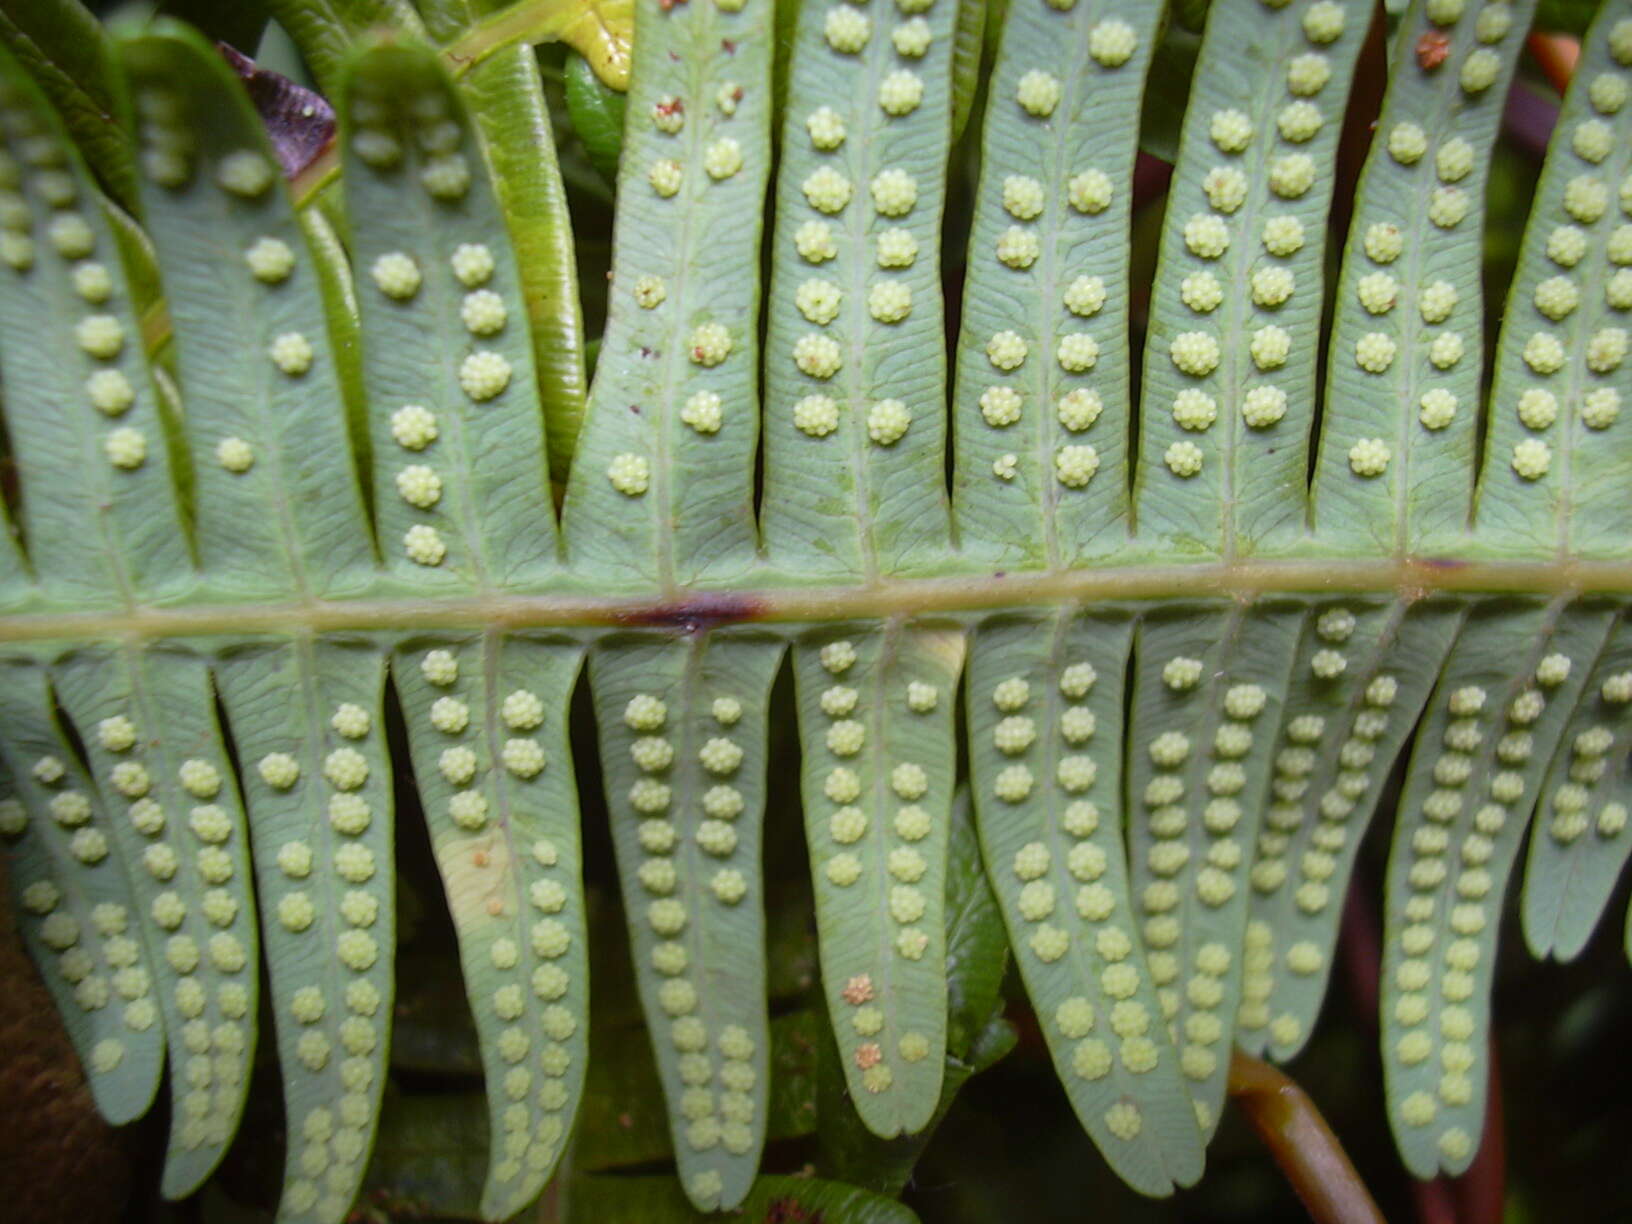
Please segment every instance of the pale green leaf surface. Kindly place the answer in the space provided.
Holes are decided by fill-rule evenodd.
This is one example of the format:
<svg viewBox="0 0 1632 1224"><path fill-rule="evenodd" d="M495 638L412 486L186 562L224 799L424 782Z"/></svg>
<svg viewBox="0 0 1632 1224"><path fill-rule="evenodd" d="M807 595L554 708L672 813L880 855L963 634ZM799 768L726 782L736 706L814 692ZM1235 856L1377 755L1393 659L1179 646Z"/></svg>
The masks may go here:
<svg viewBox="0 0 1632 1224"><path fill-rule="evenodd" d="M948 527L944 472L946 370L939 261L951 108L952 34L958 6L939 3L912 20L926 23L930 40L921 57L901 56L891 43L898 15L892 10L810 2L801 6L790 74L776 190L766 367L764 535L770 554L812 576L869 576L923 569L945 550ZM825 34L829 20L866 24L865 45L842 53ZM881 108L881 89L892 88L922 90L917 105L898 115ZM869 302L874 291L896 298L886 317L894 319L904 303L909 313L893 323L876 319ZM812 363L797 365L796 348L835 346ZM810 127L814 115L828 145L842 131L842 142L827 149L816 146ZM801 289L823 303L808 314L799 307ZM826 226L824 238L806 228L805 255L798 248L802 227ZM894 252L889 267L879 264L880 242Z"/></svg>
<svg viewBox="0 0 1632 1224"><path fill-rule="evenodd" d="M1392 53L1395 67L1356 196L1331 329L1325 408L1314 480L1314 515L1320 535L1345 546L1389 553L1448 546L1463 533L1469 517L1476 457L1483 349L1480 260L1487 172L1507 90L1533 6L1529 0L1503 6L1512 24L1493 45L1480 38L1478 16L1470 6L1459 21L1442 29L1429 20L1419 0L1401 21ZM1426 69L1417 56L1418 39L1439 32L1448 40L1447 57L1438 69ZM1469 91L1460 75L1475 57L1492 66L1493 78L1484 89ZM1440 407L1424 422L1423 397L1433 392Z"/></svg>
<svg viewBox="0 0 1632 1224"><path fill-rule="evenodd" d="M996 564L1057 568L1124 546L1128 514L1126 438L1130 423L1131 373L1128 339L1130 186L1143 84L1162 6L1151 1L1130 7L1101 0L1060 11L1048 4L1024 2L1009 6L985 117L982 171L970 241L954 399L955 507L962 546ZM1100 62L1090 52L1094 33L1128 17L1136 45L1122 62ZM1049 115L1033 115L1018 100L1019 85L1041 71L1057 83L1061 95ZM1016 369L991 354L994 337L1012 335L1025 345L1026 355ZM1062 346L1086 341L1094 346L1086 368L1065 368ZM1074 195L1070 183L1095 174L1103 177L1103 196L1084 187Z"/></svg>
<svg viewBox="0 0 1632 1224"><path fill-rule="evenodd" d="M79 1056L99 1112L112 1124L121 1125L144 1115L154 1100L163 1069L165 1024L151 1003L132 1011L113 986L117 968L108 956L111 939L127 939L135 902L122 864L111 855L89 863L73 852L73 836L92 831L111 847L111 821L92 780L81 768L52 712L53 700L43 669L28 660L7 659L0 694L4 731L0 738L0 760L22 812L7 806L8 827L24 816L22 831L5 835L14 903L23 916L18 925ZM90 802L90 816L71 833L51 806L67 794L77 794ZM128 961L128 947L116 951L115 959L152 979L156 967L142 942L135 941L135 962ZM128 934L102 934L97 914L123 915ZM35 885L50 885L38 899L25 891Z"/></svg>
<svg viewBox="0 0 1632 1224"><path fill-rule="evenodd" d="M9 59L0 59L0 72L9 87L9 133L0 198L8 211L5 266L0 269L0 363L4 364L8 431L21 477L30 487L22 499L21 525L34 557L45 560L41 583L47 595L89 607L173 594L192 580L192 562L176 499L164 421L142 359L140 317L127 285L121 251L97 189L55 118ZM133 469L114 465L107 447L126 429L145 441L145 459ZM80 326L94 327L119 341L108 356L92 355L76 337Z"/></svg>
<svg viewBox="0 0 1632 1224"><path fill-rule="evenodd" d="M209 1176L235 1136L248 1088L257 1037L259 938L244 816L231 765L216 719L208 666L202 659L164 649L121 651L90 647L66 654L54 670L60 701L82 734L87 756L105 795L111 841L131 880L131 938L145 940L153 972L147 982L114 977L115 994L158 1002L170 1048L171 1124L162 1188L170 1199L189 1195ZM124 719L133 740L127 747L108 720Z"/></svg>
<svg viewBox="0 0 1632 1224"><path fill-rule="evenodd" d="M583 651L574 641L554 636L476 634L462 638L416 638L401 642L394 657L394 677L407 722L415 777L458 941L487 1081L492 1143L482 1214L485 1219L507 1219L535 1197L561 1157L577 1108L586 1062L588 982L577 797L566 733L566 710Z"/></svg>
<svg viewBox="0 0 1632 1224"><path fill-rule="evenodd" d="M569 555L617 587L727 582L751 563L757 544L751 493L756 450L760 227L769 163L771 9L761 2L730 13L713 4L660 5L659 0L642 0L636 11L635 69L627 104L608 322L597 360L595 383L567 495L564 526Z"/></svg>
<svg viewBox="0 0 1632 1224"><path fill-rule="evenodd" d="M1463 1172L1479 1148L1486 1108L1491 988L1504 891L1547 767L1610 628L1613 614L1604 607L1512 599L1488 601L1471 609L1438 681L1417 736L1398 809L1388 869L1382 976L1382 1049L1389 1120L1406 1167L1419 1177Z"/></svg>
<svg viewBox="0 0 1632 1224"><path fill-rule="evenodd" d="M1632 844L1625 828L1632 788L1627 766L1632 747L1632 703L1625 697L1632 680L1632 634L1624 618L1617 622L1583 690L1540 789L1540 802L1526 862L1522 912L1526 943L1534 955L1565 961L1579 956L1611 900Z"/></svg>
<svg viewBox="0 0 1632 1224"><path fill-rule="evenodd" d="M481 138L487 165L517 259L531 336L552 479L564 485L584 413L588 382L585 370L583 323L570 218L536 54L526 43L488 57L461 78L461 90Z"/></svg>
<svg viewBox="0 0 1632 1224"><path fill-rule="evenodd" d="M1139 627L1131 679L1133 686L1126 755L1131 877L1142 915L1148 966L1165 1019L1173 1023L1179 1057L1204 1136L1210 1136L1219 1122L1249 943L1244 945L1251 855L1268 793L1275 738L1302 620L1302 608L1288 601L1265 600L1253 605L1181 605L1151 610Z"/></svg>
<svg viewBox="0 0 1632 1224"><path fill-rule="evenodd" d="M544 456L546 442L528 332L526 296L515 250L505 239L502 210L483 171L477 137L459 92L430 51L390 44L360 53L347 78L342 134L348 211L361 317L374 507L382 551L392 576L425 591L535 589L555 568L555 543Z"/></svg>
<svg viewBox="0 0 1632 1224"><path fill-rule="evenodd" d="M116 99L109 69L108 41L102 26L79 0L12 0L0 16L0 40L26 69L65 120L67 128L104 184L127 205L136 195L131 150L116 122Z"/></svg>
<svg viewBox="0 0 1632 1224"><path fill-rule="evenodd" d="M665 1093L677 1164L689 1198L702 1210L729 1209L740 1203L753 1182L765 1129L769 1044L765 1004L764 908L760 840L765 798L767 700L785 646L771 637L725 632L682 639L612 638L590 657L604 775L638 986Z"/></svg>
<svg viewBox="0 0 1632 1224"><path fill-rule="evenodd" d="M1083 1125L1117 1173L1142 1193L1160 1195L1199 1179L1202 1168L1202 1139L1174 1046L1167 1035L1151 974L1141 971L1131 985L1121 979L1146 962L1128 878L1122 831L1121 769L1124 687L1133 634L1133 618L1113 612L1083 615L1072 609L1046 616L994 618L982 624L971 653L967 691L971 771L982 850L1024 981L1059 1076ZM1228 1046L1216 1041L1207 1052L1216 1059Z"/></svg>
<svg viewBox="0 0 1632 1224"><path fill-rule="evenodd" d="M155 24L147 33L121 41L116 50L140 120L143 217L159 254L175 338L186 435L195 475L199 548L205 570L222 589L255 596L285 589L315 595L355 590L373 570L373 545L346 440L345 410L318 277L310 269L306 241L259 119L225 63L200 37L174 24ZM295 261L283 280L263 282L252 273L247 254L262 237L282 242ZM229 439L249 445L249 468L234 471L217 451ZM243 174L235 191L218 180ZM286 356L281 367L272 355L275 348Z"/></svg>
<svg viewBox="0 0 1632 1224"><path fill-rule="evenodd" d="M910 1182L917 1164L970 1075L983 1071L1010 1052L1018 1039L1015 1029L1001 1014L1005 1005L1000 993L1009 962L1007 937L997 899L986 878L968 788L960 787L953 800L948 841L945 910L948 1021L945 1070L935 1111L925 1128L881 1142L862 1122L848 1100L848 1081L839 1051L829 1032L820 1036L815 1071L820 1166L833 1178L883 1193L899 1195Z"/></svg>
<svg viewBox="0 0 1632 1224"><path fill-rule="evenodd" d="M1175 555L1248 555L1282 547L1303 532L1308 438L1315 407L1327 211L1335 178L1336 148L1355 58L1365 34L1370 6L1293 3L1271 9L1257 0L1218 0L1209 10L1171 185L1144 355L1134 507L1138 533L1150 546ZM1304 82L1315 61L1326 76L1317 90Z"/></svg>
<svg viewBox="0 0 1632 1224"><path fill-rule="evenodd" d="M934 1114L942 1083L947 1020L944 907L947 829L955 779L953 704L966 642L958 630L895 620L830 632L795 645L793 658L803 752L802 795L813 879L823 986L852 1099L866 1126L883 1139L921 1130Z"/></svg>
<svg viewBox="0 0 1632 1224"><path fill-rule="evenodd" d="M279 1220L340 1224L368 1164L384 1081L394 997L393 969L396 923L392 773L381 716L386 664L377 644L364 639L258 641L224 651L214 670L239 757L250 824L288 1133ZM340 951L342 938L358 945L349 964ZM355 785L359 760L367 775Z"/></svg>
<svg viewBox="0 0 1632 1224"><path fill-rule="evenodd" d="M1609 49L1609 30L1632 13L1627 0L1609 0L1587 35L1536 192L1499 340L1476 508L1478 530L1488 546L1509 555L1610 557L1622 556L1632 497L1627 493L1632 466L1632 424L1616 419L1632 406L1632 364L1626 360L1632 293L1632 227L1626 222L1632 201L1632 107L1606 111L1593 103L1594 91L1632 84L1632 70L1616 62ZM1555 369L1549 344L1561 345L1562 365Z"/></svg>
<svg viewBox="0 0 1632 1224"><path fill-rule="evenodd" d="M1366 599L1314 604L1308 614L1284 705L1270 795L1253 855L1249 920L1253 998L1238 1011L1237 1043L1248 1052L1288 1060L1301 1050L1313 1032L1333 966L1344 902L1357 855L1393 766L1409 738L1461 622L1463 605L1448 600L1403 601Z"/></svg>

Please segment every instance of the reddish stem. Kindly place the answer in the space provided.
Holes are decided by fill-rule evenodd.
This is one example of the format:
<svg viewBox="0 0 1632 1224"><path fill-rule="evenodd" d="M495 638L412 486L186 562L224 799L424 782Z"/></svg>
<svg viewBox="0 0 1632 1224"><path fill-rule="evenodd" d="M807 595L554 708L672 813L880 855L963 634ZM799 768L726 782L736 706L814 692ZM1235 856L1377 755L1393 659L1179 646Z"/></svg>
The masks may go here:
<svg viewBox="0 0 1632 1224"><path fill-rule="evenodd" d="M1536 32L1528 35L1526 47L1544 75L1560 95L1565 92L1573 76L1580 54L1579 40L1569 35Z"/></svg>
<svg viewBox="0 0 1632 1224"><path fill-rule="evenodd" d="M1489 1042L1489 1073L1483 1134L1479 1151L1470 1167L1452 1183L1457 1209L1456 1214L1459 1224L1498 1224L1502 1220L1505 1194L1505 1134L1501 1085L1496 1041L1493 1034Z"/></svg>
<svg viewBox="0 0 1632 1224"><path fill-rule="evenodd" d="M1334 1133L1305 1091L1281 1071L1236 1049L1229 1070L1229 1092L1269 1150L1316 1224L1383 1224L1384 1217Z"/></svg>

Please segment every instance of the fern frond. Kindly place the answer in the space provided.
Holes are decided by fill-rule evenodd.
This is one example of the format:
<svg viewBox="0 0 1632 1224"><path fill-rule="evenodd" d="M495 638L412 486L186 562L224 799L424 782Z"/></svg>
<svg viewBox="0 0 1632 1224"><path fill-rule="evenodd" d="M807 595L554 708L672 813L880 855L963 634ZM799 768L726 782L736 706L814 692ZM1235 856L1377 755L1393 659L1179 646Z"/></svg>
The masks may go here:
<svg viewBox="0 0 1632 1224"><path fill-rule="evenodd" d="M1011 6L1004 23L1002 47L991 77L976 216L970 236L954 399L954 497L962 546L1001 565L1058 567L1115 551L1124 545L1128 510L1126 441L1132 391L1128 351L1130 190L1141 96L1162 6L1083 2L1063 8L1044 4Z"/></svg>
<svg viewBox="0 0 1632 1224"><path fill-rule="evenodd" d="M20 928L78 1054L99 1111L112 1123L129 1122L146 1112L153 1100L163 1071L166 1027L154 999L162 959L151 955L145 920L123 868L124 856L112 854L116 824L102 803L95 783L80 764L53 713L53 698L43 669L24 660L8 659L0 697L6 732L0 748L8 794L0 801L0 824L8 843L13 898L22 916Z"/></svg>
<svg viewBox="0 0 1632 1224"><path fill-rule="evenodd" d="M952 32L957 5L909 0L900 13L840 3L801 5L791 59L777 181L765 371L766 394L764 540L773 559L801 574L839 580L932 569L949 542L944 478L946 367L939 260L950 125Z"/></svg>
<svg viewBox="0 0 1632 1224"><path fill-rule="evenodd" d="M408 727L414 774L458 942L486 1077L492 1140L481 1210L487 1219L507 1219L535 1197L560 1158L578 1104L587 1050L587 962L575 786L566 736L566 711L583 648L571 640L473 633L465 638L414 638L401 641L393 657L393 675Z"/></svg>
<svg viewBox="0 0 1632 1224"><path fill-rule="evenodd" d="M964 634L952 627L893 620L881 624L840 627L795 644L792 655L803 749L802 794L813 881L824 991L852 1099L866 1127L885 1139L925 1128L939 1101L945 1063L946 999L944 899L948 828L956 771L952 708L965 649Z"/></svg>
<svg viewBox="0 0 1632 1224"><path fill-rule="evenodd" d="M1562 109L1530 214L1500 336L1476 507L1480 537L1507 555L1606 557L1624 552L1626 466L1632 459L1624 428L1612 429L1628 387L1622 370L1628 347L1627 314L1632 308L1632 226L1627 223L1632 194L1626 179L1632 167L1632 109L1617 101L1626 79L1611 51L1609 31L1632 12L1632 5L1606 2L1582 43L1582 56Z"/></svg>
<svg viewBox="0 0 1632 1224"><path fill-rule="evenodd" d="M1355 57L1364 38L1363 6L1326 3L1270 5L1248 0L1212 4L1184 125L1168 206L1146 340L1134 506L1139 534L1153 546L1181 556L1218 555L1228 558L1284 547L1302 533L1307 441L1314 412L1326 222L1335 176L1336 148Z"/></svg>
<svg viewBox="0 0 1632 1224"><path fill-rule="evenodd" d="M767 701L785 645L767 635L724 632L678 641L609 638L591 658L605 780L640 992L665 1092L679 1173L693 1202L706 1209L734 1207L751 1188L765 1134L770 1045L765 1003L764 910L760 835L765 803Z"/></svg>
<svg viewBox="0 0 1632 1224"><path fill-rule="evenodd" d="M1523 916L1526 941L1534 955L1569 960L1580 954L1608 904L1632 843L1624 834L1632 787L1627 767L1632 736L1632 643L1624 619L1617 622L1585 685L1541 787L1536 830L1532 833L1524 879Z"/></svg>
<svg viewBox="0 0 1632 1224"><path fill-rule="evenodd" d="M1359 185L1332 320L1325 408L1311 496L1316 527L1332 543L1391 554L1454 546L1469 522L1476 460L1483 344L1483 298L1479 271L1489 154L1533 4L1522 0L1470 10L1414 2L1401 22L1391 57L1395 67Z"/></svg>
<svg viewBox="0 0 1632 1224"><path fill-rule="evenodd" d="M1587 603L1490 600L1471 609L1429 699L1401 795L1389 863L1384 958L1383 1054L1392 1126L1406 1166L1419 1176L1464 1170L1477 1152L1485 1115L1490 986L1503 893L1546 767L1613 620L1611 609Z"/></svg>
<svg viewBox="0 0 1632 1224"><path fill-rule="evenodd" d="M968 680L970 767L984 858L1003 909L1016 957L1062 1081L1083 1124L1117 1172L1143 1193L1161 1194L1199 1179L1202 1165L1201 1136L1173 1040L1157 985L1176 984L1145 947L1171 948L1164 925L1141 924L1129 884L1121 814L1124 684L1132 645L1134 618L1108 609L1084 613L1072 609L1044 617L1016 615L986 620L973 641ZM1206 1032L1191 1023L1184 1069L1228 1062L1228 1026L1214 1023Z"/></svg>
<svg viewBox="0 0 1632 1224"><path fill-rule="evenodd" d="M158 23L116 46L137 118L143 219L159 257L185 407L180 420L181 445L190 459L199 560L213 589L244 599L288 591L311 597L358 591L374 569L374 551L347 434L340 381L321 284L310 268L313 257L261 122L227 67L204 39L180 24ZM102 466L140 474L163 440L137 433L110 437Z"/></svg>
<svg viewBox="0 0 1632 1224"><path fill-rule="evenodd" d="M765 4L734 10L711 4L675 6L637 5L636 64L626 113L611 303L593 391L565 505L564 532L570 557L599 574L603 586L671 589L677 584L716 585L743 571L753 560L757 545L750 489L759 429L757 406L759 221L769 169L771 11Z"/></svg>

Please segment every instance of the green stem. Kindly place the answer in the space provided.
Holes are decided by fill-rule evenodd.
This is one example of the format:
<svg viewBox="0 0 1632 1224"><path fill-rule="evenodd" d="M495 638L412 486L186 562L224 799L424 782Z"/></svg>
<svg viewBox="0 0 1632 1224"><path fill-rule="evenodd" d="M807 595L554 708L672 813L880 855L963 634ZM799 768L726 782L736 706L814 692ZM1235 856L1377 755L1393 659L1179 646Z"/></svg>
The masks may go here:
<svg viewBox="0 0 1632 1224"><path fill-rule="evenodd" d="M892 616L945 617L1013 607L1137 600L1247 599L1274 594L1389 593L1411 602L1437 594L1632 595L1632 562L1541 563L1331 559L1166 565L1130 565L1081 570L883 580L869 585L794 587L789 576L768 569L747 574L742 584L730 590L677 589L672 592L607 597L588 593L594 585L566 579L559 593L427 599L399 595L343 601L309 600L246 604L204 603L81 613L44 605L0 619L0 642L111 638L149 639L272 632L434 628L484 625L512 629L558 626L602 627L836 621Z"/></svg>

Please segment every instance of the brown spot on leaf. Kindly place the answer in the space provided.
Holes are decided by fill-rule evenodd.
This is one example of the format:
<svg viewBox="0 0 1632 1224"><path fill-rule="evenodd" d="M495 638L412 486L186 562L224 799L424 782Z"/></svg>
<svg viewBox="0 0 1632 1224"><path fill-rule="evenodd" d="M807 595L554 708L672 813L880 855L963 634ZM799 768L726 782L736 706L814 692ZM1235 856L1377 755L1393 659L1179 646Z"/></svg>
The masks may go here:
<svg viewBox="0 0 1632 1224"><path fill-rule="evenodd" d="M670 603L651 606L618 614L618 623L627 626L643 626L679 629L689 633L754 619L762 613L762 604L756 599L735 594L721 593L694 596Z"/></svg>
<svg viewBox="0 0 1632 1224"><path fill-rule="evenodd" d="M1416 45L1416 54L1419 65L1424 71L1431 71L1439 67L1449 55L1450 41L1446 34L1437 30L1431 30L1422 34Z"/></svg>

